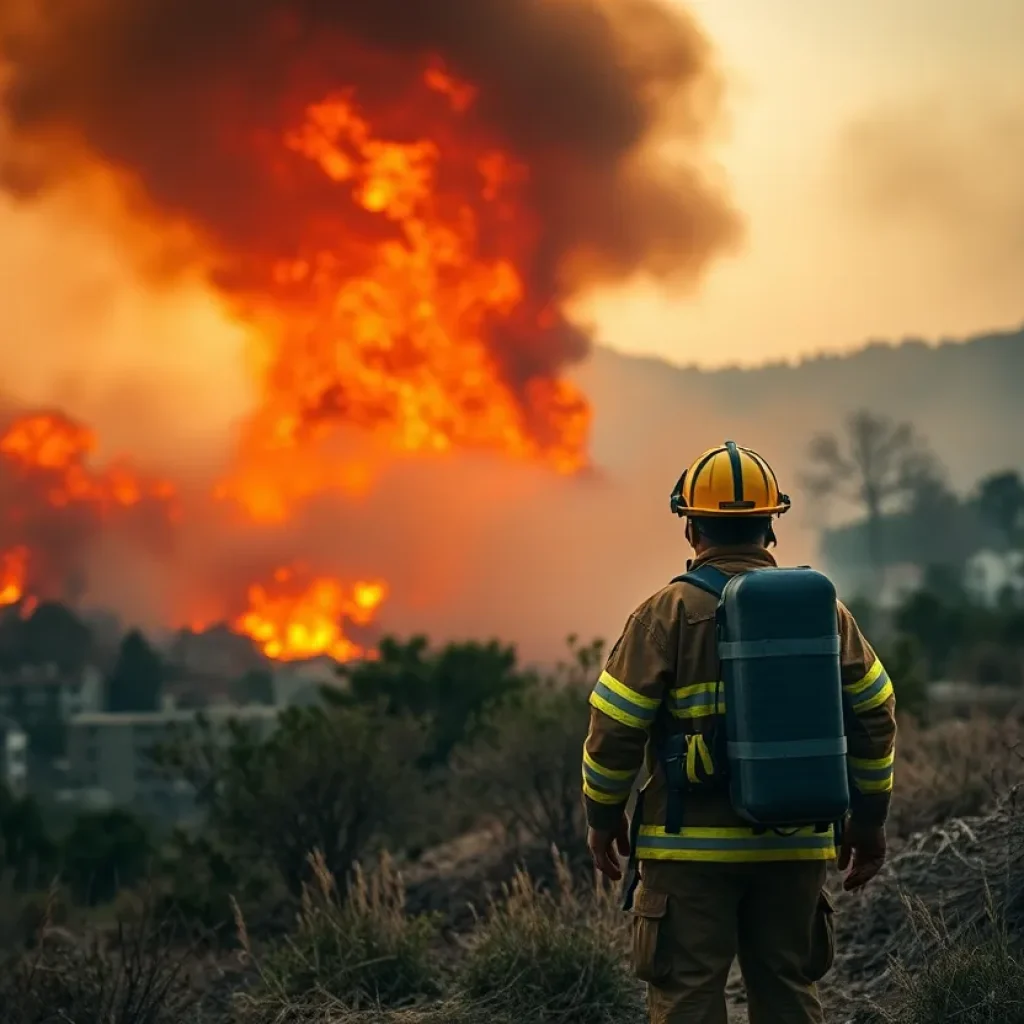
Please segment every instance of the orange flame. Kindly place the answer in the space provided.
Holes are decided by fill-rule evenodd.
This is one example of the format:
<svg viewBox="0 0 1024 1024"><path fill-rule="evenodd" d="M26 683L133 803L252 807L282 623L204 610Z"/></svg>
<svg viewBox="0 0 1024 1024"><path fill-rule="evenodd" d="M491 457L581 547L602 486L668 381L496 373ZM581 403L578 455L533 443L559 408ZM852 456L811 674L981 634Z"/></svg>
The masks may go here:
<svg viewBox="0 0 1024 1024"><path fill-rule="evenodd" d="M27 547L22 544L0 553L0 606L6 607L18 603L24 596L28 575L29 551Z"/></svg>
<svg viewBox="0 0 1024 1024"><path fill-rule="evenodd" d="M536 374L516 383L495 355L494 335L503 330L529 335L541 350L548 332L565 328L557 313L530 296L525 276L534 261L541 229L527 199L529 169L500 148L469 116L477 93L433 61L425 68L400 120L385 109L378 128L351 91L341 91L307 108L304 122L286 134L273 165L318 195L331 197L304 213L310 220L293 257L274 259L240 302L242 316L257 328L252 349L264 396L243 442L238 468L217 490L259 521L281 521L294 502L329 490L357 496L373 484L373 466L326 456L324 445L337 421L373 431L398 452L444 452L456 447L498 450L515 458L542 460L560 472L571 473L584 466L591 413L581 392L564 380ZM429 135L409 138L407 127L428 125Z"/></svg>
<svg viewBox="0 0 1024 1024"><path fill-rule="evenodd" d="M94 432L61 414L40 412L25 415L13 421L0 436L0 455L23 473L34 474L46 482L46 501L53 507L60 508L79 503L89 503L102 512L118 507L124 508L136 505L145 499L173 502L176 490L170 482L143 480L125 462L116 462L101 470L93 470L86 463L97 446Z"/></svg>
<svg viewBox="0 0 1024 1024"><path fill-rule="evenodd" d="M275 572L270 585L254 584L248 588L249 609L231 624L235 631L252 637L268 657L279 660L295 660L326 654L338 661L372 657L373 651L350 639L345 633L345 625L365 626L372 622L377 610L388 594L384 582L357 582L348 589L333 578L311 576L299 567L282 567Z"/></svg>

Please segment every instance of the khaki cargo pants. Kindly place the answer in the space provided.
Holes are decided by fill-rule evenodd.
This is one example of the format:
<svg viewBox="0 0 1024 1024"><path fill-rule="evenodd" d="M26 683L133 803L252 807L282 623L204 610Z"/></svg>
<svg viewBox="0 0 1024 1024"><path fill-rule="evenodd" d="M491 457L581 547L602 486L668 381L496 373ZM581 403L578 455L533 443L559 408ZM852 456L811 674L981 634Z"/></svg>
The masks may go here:
<svg viewBox="0 0 1024 1024"><path fill-rule="evenodd" d="M747 991L750 1024L823 1024L823 1015L815 984L831 968L834 955L832 905L823 889L828 861L733 864L646 861L641 864L641 881L633 906L633 958L636 975L648 985L648 1005L651 1024L727 1024L725 989L730 967L738 956Z"/></svg>

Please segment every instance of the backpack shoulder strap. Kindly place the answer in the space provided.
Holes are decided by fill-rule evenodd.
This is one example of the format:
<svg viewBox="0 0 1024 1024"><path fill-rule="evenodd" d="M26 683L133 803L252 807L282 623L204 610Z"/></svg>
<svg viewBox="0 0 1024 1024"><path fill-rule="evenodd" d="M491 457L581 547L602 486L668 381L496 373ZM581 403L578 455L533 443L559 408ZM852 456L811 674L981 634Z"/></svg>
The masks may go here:
<svg viewBox="0 0 1024 1024"><path fill-rule="evenodd" d="M705 564L695 569L676 577L670 581L671 583L684 582L696 587L720 599L727 582L731 577L720 570L709 564Z"/></svg>

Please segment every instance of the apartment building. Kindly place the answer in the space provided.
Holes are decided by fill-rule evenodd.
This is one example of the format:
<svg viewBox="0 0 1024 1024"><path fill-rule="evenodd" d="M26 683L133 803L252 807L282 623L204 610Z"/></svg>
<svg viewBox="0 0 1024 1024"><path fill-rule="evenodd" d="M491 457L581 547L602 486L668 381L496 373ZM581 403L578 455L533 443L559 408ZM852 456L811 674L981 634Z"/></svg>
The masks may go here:
<svg viewBox="0 0 1024 1024"><path fill-rule="evenodd" d="M0 717L0 785L14 796L22 796L26 792L28 769L27 759L28 747L28 735L13 719Z"/></svg>
<svg viewBox="0 0 1024 1024"><path fill-rule="evenodd" d="M101 802L116 806L133 807L161 817L176 819L188 814L193 807L192 794L186 784L166 778L153 762L152 753L156 747L193 734L204 718L219 735L226 736L228 723L237 722L250 726L259 738L266 738L276 727L279 710L273 707L224 705L201 709L168 709L159 711L124 713L91 712L74 715L68 723L67 749L68 783L94 803Z"/></svg>
<svg viewBox="0 0 1024 1024"><path fill-rule="evenodd" d="M103 674L96 668L89 665L77 672L64 672L55 664L24 665L13 671L0 673L0 715L14 720L23 728L29 731L54 722L67 722L73 715L99 711L103 701Z"/></svg>

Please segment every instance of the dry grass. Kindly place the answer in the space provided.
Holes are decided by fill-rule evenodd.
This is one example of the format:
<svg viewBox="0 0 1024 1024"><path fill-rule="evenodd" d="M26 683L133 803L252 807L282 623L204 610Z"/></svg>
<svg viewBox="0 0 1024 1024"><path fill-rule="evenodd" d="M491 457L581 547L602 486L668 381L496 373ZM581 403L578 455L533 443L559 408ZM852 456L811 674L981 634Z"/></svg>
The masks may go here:
<svg viewBox="0 0 1024 1024"><path fill-rule="evenodd" d="M861 1017L871 1024L1019 1024L1024 1020L1024 964L1018 954L1019 943L1014 942L1006 925L997 919L995 907L989 906L989 928L975 927L955 934L938 918L919 905L909 904L908 913L932 954L912 966L904 961L895 961L890 973L892 993L884 1005L874 1004Z"/></svg>
<svg viewBox="0 0 1024 1024"><path fill-rule="evenodd" d="M564 861L556 855L558 885L554 892L540 892L525 873L520 872L506 890L502 902L494 903L471 941L460 976L461 990L466 1001L498 1010L520 1024L624 1024L642 1017L638 986L629 969L624 941L626 925L615 894L605 887L583 894L576 890Z"/></svg>
<svg viewBox="0 0 1024 1024"><path fill-rule="evenodd" d="M43 921L34 951L12 955L0 967L0 1024L188 1024L201 1018L201 997L189 982L190 951L175 950L167 941L167 933L157 922L146 916L134 926L119 925L111 937L96 933L82 939Z"/></svg>
<svg viewBox="0 0 1024 1024"><path fill-rule="evenodd" d="M439 959L435 953L436 927L431 918L406 915L404 881L391 860L385 856L369 875L357 868L344 900L340 898L337 887L322 858L315 853L310 859L315 881L305 887L293 934L258 954L253 948L240 912L237 919L240 942L257 967L259 983L255 991L240 998L249 1016L285 1020L304 1008L313 1013L400 1006L438 996L441 992Z"/></svg>
<svg viewBox="0 0 1024 1024"><path fill-rule="evenodd" d="M901 720L897 742L897 763L894 793L889 823L890 838L899 840L952 819L981 814L993 808L1003 794L1024 780L1024 725L1017 717L998 721L980 716L969 720L948 720L925 729L910 718Z"/></svg>

